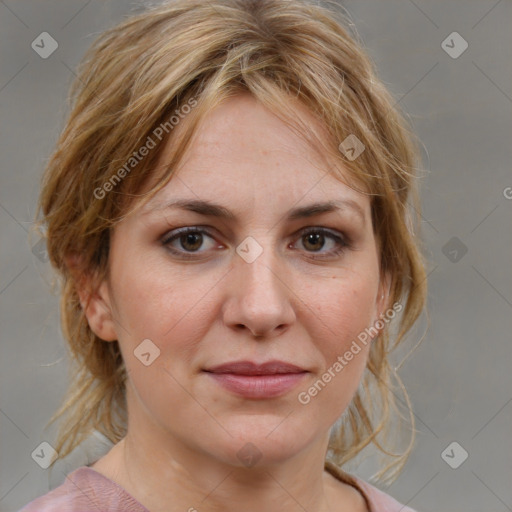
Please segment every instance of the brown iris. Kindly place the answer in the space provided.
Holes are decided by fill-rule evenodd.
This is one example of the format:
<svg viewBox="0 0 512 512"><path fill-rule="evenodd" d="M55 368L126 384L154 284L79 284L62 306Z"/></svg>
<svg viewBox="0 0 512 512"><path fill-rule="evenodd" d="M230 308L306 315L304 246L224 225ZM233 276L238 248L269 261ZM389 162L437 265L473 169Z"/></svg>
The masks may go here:
<svg viewBox="0 0 512 512"><path fill-rule="evenodd" d="M323 247L325 240L322 234L309 233L309 234L304 235L303 239L304 241L304 246L309 250L317 251Z"/></svg>
<svg viewBox="0 0 512 512"><path fill-rule="evenodd" d="M194 251L198 250L201 246L203 242L203 238L202 234L198 233L188 233L180 236L180 242L183 248L190 251Z"/></svg>

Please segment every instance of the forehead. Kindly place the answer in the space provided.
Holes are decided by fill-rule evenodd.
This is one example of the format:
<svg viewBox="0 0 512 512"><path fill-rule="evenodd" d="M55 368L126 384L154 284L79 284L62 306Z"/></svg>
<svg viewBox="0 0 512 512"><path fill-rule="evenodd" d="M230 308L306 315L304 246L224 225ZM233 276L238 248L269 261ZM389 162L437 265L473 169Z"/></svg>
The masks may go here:
<svg viewBox="0 0 512 512"><path fill-rule="evenodd" d="M295 133L281 120L250 95L245 93L225 101L206 116L198 128L183 158L170 181L148 202L143 211L150 211L173 199L204 199L228 205L234 209L259 209L262 214L271 210L277 212L302 203L333 201L343 199L358 203L363 210L368 210L369 202L366 196L355 191L332 174L332 170L320 156L305 140ZM301 116L316 126L317 131L328 136L325 130L303 105L296 102L294 108L301 109ZM172 143L172 139L161 156L164 164ZM335 167L343 174L343 169L338 162Z"/></svg>

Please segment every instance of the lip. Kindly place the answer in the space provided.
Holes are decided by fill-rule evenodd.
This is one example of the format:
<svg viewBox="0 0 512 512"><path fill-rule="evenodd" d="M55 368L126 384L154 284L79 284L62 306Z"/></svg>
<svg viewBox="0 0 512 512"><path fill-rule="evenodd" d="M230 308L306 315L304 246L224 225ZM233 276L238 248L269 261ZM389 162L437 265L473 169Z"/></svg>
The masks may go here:
<svg viewBox="0 0 512 512"><path fill-rule="evenodd" d="M306 370L296 365L278 360L273 360L259 364L248 360L242 360L240 361L236 361L224 363L207 369L206 371L217 374L231 374L251 376L260 375L258 376L267 375L298 373L305 372Z"/></svg>
<svg viewBox="0 0 512 512"><path fill-rule="evenodd" d="M274 360L259 364L249 361L238 361L226 363L204 370L214 380L221 386L232 393L248 398L261 399L277 397L285 394L297 385L304 377L309 372L299 366L281 361Z"/></svg>

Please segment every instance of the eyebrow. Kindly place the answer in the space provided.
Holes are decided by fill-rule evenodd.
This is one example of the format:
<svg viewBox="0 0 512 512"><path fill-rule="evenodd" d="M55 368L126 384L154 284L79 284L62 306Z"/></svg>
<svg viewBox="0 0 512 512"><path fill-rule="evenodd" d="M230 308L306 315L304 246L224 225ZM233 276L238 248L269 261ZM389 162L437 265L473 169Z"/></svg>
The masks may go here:
<svg viewBox="0 0 512 512"><path fill-rule="evenodd" d="M151 209L145 210L144 215L163 210L177 208L197 213L204 216L215 217L228 220L236 220L235 214L225 207L219 204L210 201L200 200L192 200L178 199L160 203ZM287 220L290 221L311 217L327 213L349 210L357 214L364 223L366 218L363 208L357 202L350 199L343 199L324 202L316 202L309 205L294 208L290 210L286 216Z"/></svg>

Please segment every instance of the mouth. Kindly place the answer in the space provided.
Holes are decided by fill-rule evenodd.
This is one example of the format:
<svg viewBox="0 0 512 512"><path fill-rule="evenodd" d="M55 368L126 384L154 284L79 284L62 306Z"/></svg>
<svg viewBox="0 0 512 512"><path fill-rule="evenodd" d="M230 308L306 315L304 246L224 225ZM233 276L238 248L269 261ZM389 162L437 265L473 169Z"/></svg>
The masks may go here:
<svg viewBox="0 0 512 512"><path fill-rule="evenodd" d="M203 371L219 385L233 394L247 398L258 399L272 398L284 395L296 386L309 372L303 368L293 364L280 361L270 361L262 364L258 364L250 361L235 361L212 367Z"/></svg>

